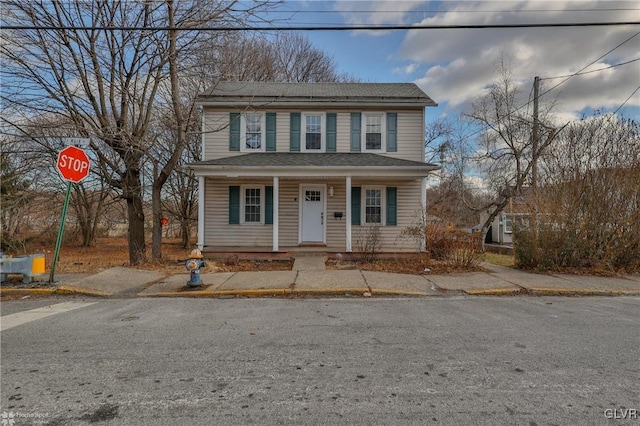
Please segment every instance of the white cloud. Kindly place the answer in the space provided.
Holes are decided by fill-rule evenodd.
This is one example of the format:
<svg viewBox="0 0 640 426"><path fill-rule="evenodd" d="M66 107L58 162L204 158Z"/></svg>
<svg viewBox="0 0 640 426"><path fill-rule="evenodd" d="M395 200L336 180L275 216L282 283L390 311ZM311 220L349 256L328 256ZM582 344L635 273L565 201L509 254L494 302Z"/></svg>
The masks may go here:
<svg viewBox="0 0 640 426"><path fill-rule="evenodd" d="M513 78L522 84L523 95L528 96L535 74L543 78L573 74L638 32L638 26L608 26L604 27L576 27L558 28L413 30L408 32L398 53L399 58L417 65L427 70L415 82L439 103L447 102L450 108L465 107L493 81L502 57L511 58ZM439 6L448 10L422 20L422 25L489 24L639 21L638 3L629 1L531 2L527 1L467 2L442 2ZM559 98L556 113L569 118L585 108L617 108L640 84L640 61L622 66L571 78L543 96L543 100L549 101ZM598 69L637 58L640 39L639 35L585 70ZM543 92L564 79L543 80ZM640 92L626 105L640 105ZM608 9L600 12L588 12L593 9ZM542 9L555 11L538 12Z"/></svg>
<svg viewBox="0 0 640 426"><path fill-rule="evenodd" d="M367 1L340 0L334 2L334 10L341 12L345 23L351 25L379 25L402 24L411 24L410 16L411 12L427 5L428 1L385 0ZM356 34L374 36L383 36L388 34L388 31L357 31Z"/></svg>
<svg viewBox="0 0 640 426"><path fill-rule="evenodd" d="M412 63L403 67L397 67L392 69L392 73L396 74L407 75L408 75L412 74L417 71L420 66L420 65L416 63Z"/></svg>

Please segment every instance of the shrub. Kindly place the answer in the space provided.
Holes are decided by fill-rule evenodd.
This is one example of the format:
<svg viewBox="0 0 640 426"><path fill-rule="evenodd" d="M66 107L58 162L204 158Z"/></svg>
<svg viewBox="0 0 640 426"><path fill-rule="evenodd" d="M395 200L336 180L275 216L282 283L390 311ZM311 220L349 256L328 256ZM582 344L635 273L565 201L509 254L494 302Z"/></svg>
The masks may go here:
<svg viewBox="0 0 640 426"><path fill-rule="evenodd" d="M429 267L431 259L441 261L447 265L456 268L472 268L478 265L479 261L477 248L479 247L478 235L470 234L450 226L446 226L439 222L425 222L421 220L411 226L403 229L401 236L415 240L420 248L425 246L426 252L425 266Z"/></svg>
<svg viewBox="0 0 640 426"><path fill-rule="evenodd" d="M376 259L378 253L379 253L382 237L379 225L370 225L368 226L363 226L359 227L356 239L356 244L358 248L359 254L362 260L367 262L371 262Z"/></svg>

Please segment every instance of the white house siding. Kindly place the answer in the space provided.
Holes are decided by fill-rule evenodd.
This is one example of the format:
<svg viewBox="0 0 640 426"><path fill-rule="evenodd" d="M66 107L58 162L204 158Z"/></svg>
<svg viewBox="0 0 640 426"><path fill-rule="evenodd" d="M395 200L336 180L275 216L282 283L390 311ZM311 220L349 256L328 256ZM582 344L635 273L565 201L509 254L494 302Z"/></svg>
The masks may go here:
<svg viewBox="0 0 640 426"><path fill-rule="evenodd" d="M397 187L397 226L381 226L380 229L382 238L381 243L384 252L405 251L418 251L418 246L417 242L408 237L404 237L399 234L407 227L416 224L420 216L421 208L420 204L421 196L420 197L421 184L420 180L410 181L406 181L394 183L391 180L385 185ZM366 233L366 226L362 225L358 226L352 226L352 247L354 252L359 251L358 242L358 238L362 238ZM360 182L354 179L353 186L361 186L366 185L375 186L375 184Z"/></svg>
<svg viewBox="0 0 640 426"><path fill-rule="evenodd" d="M279 201L279 245L281 249L298 246L299 218L299 185L326 185L327 209L325 214L327 243L326 250L344 252L346 241L346 185L344 177L325 180L301 180L280 179ZM272 247L272 225L229 225L228 220L228 187L234 185L273 185L272 179L248 180L239 181L230 179L206 178L205 235L205 245L211 247L245 247L249 250L254 247ZM420 211L420 180L394 183L390 181L385 185L398 187L397 226L381 226L383 252L417 251L416 241L399 236L403 229L415 223ZM352 243L354 251L358 251L358 237L363 234L365 226L352 226ZM355 179L352 186L364 186L372 183ZM343 212L343 219L334 219L334 212ZM334 197L329 197L329 189L332 185L334 189Z"/></svg>
<svg viewBox="0 0 640 426"><path fill-rule="evenodd" d="M235 180L225 180L214 178L206 178L205 183L205 245L213 247L222 246L228 246L259 247L272 245L272 225L248 225L236 224L232 225L228 223L229 195L229 186L238 185L272 185L272 181L267 180L239 182Z"/></svg>
<svg viewBox="0 0 640 426"><path fill-rule="evenodd" d="M422 110L391 110L398 113L397 152L388 152L383 154L391 157L423 162L424 120L424 114ZM244 154L242 151L229 151L229 110L216 110L209 108L205 110L205 154L203 161ZM350 152L351 128L351 112L357 112L354 110L323 110L323 112L337 112L337 152ZM281 110L267 110L277 114L276 125L276 152L289 152L290 138L290 112Z"/></svg>
<svg viewBox="0 0 640 426"><path fill-rule="evenodd" d="M288 247L297 246L298 242L299 190L299 183L289 180L284 180L280 179L279 206L279 245L282 247Z"/></svg>
<svg viewBox="0 0 640 426"><path fill-rule="evenodd" d="M397 152L391 153L387 153L388 156L398 158L419 162L424 161L424 137L425 133L424 122L424 115L422 110L418 111L398 111L397 120L398 131L397 138L397 143L398 147Z"/></svg>
<svg viewBox="0 0 640 426"><path fill-rule="evenodd" d="M204 124L204 156L203 161L226 157L240 154L240 152L229 152L229 111L216 111L204 108L205 117Z"/></svg>

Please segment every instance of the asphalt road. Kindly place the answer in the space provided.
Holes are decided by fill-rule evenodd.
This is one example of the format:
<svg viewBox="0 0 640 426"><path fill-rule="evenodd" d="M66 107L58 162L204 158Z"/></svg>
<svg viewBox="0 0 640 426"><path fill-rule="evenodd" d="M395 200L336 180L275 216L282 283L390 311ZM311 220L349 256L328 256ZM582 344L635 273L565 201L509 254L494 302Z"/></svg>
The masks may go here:
<svg viewBox="0 0 640 426"><path fill-rule="evenodd" d="M340 424L549 425L640 424L640 297L600 298L484 298L464 297L431 299L248 299L236 300L186 299L129 299L125 300L49 299L49 303L98 302L89 306L63 305L70 310L20 324L20 313L47 311L43 300L2 302L3 321L13 320L16 325L1 332L1 407L3 421L10 416L16 424L204 425L223 424Z"/></svg>

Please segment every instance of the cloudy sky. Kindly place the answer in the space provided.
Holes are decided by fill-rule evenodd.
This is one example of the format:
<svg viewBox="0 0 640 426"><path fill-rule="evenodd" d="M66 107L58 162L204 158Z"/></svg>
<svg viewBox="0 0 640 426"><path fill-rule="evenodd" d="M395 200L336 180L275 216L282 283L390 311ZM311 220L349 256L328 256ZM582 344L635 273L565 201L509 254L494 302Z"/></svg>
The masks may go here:
<svg viewBox="0 0 640 426"><path fill-rule="evenodd" d="M534 76L541 76L543 100L557 101L556 114L561 120L576 118L594 111L614 111L624 105L620 110L625 116L640 118L640 24L620 26L497 29L428 29L373 31L311 31L305 33L315 44L335 59L339 69L368 82L415 82L441 106L427 112L429 119L444 114L455 114L469 107L470 102L493 81L502 57L510 60L514 79L521 84L524 98L530 94ZM640 3L636 1L406 1L399 0L355 1L304 1L286 0L284 7L293 13L288 25L429 25L567 23L640 21ZM580 71L582 75L567 77Z"/></svg>

